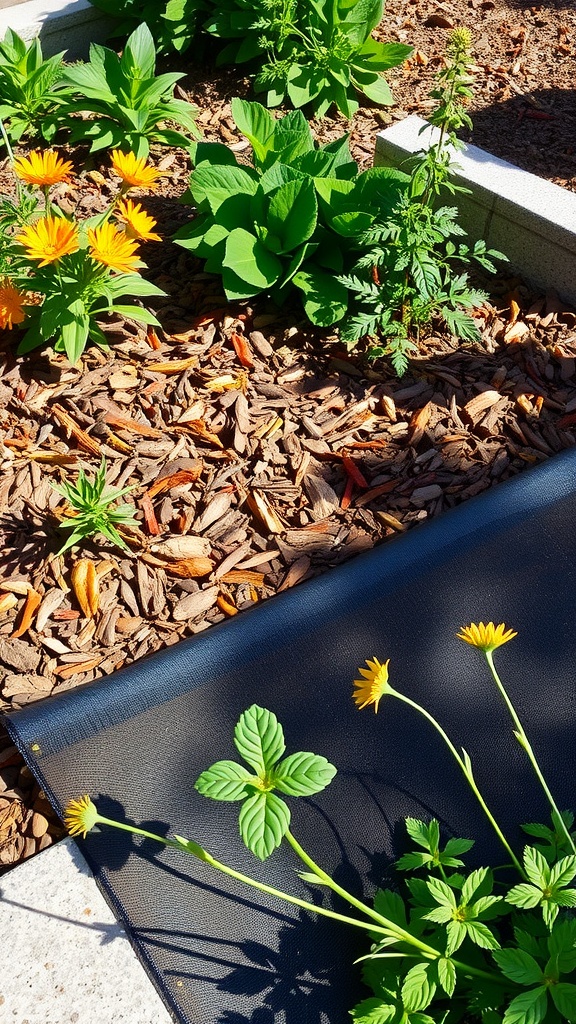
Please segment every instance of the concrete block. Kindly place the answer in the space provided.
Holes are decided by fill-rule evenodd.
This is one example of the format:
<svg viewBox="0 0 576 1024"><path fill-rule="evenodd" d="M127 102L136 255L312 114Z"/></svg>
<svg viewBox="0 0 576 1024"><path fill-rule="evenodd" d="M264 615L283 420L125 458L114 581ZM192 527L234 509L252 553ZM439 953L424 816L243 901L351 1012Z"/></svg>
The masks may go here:
<svg viewBox="0 0 576 1024"><path fill-rule="evenodd" d="M472 239L483 238L490 247L502 251L509 257L512 267L529 282L539 288L555 290L567 303L576 304L576 194L493 156L477 147L468 145L463 152L453 153L457 166L453 176L455 183L472 190L472 194L446 198L445 203L458 205L462 224ZM378 134L376 138L375 165L400 167L412 155L438 139L439 131L417 116L410 116Z"/></svg>
<svg viewBox="0 0 576 1024"><path fill-rule="evenodd" d="M0 876L0 1022L22 1024L170 1024L172 1019L132 949L128 939L101 894L82 854L73 840L66 839Z"/></svg>
<svg viewBox="0 0 576 1024"><path fill-rule="evenodd" d="M27 0L13 6L0 8L0 40L4 38L7 29L11 28L27 41L39 35L42 43L43 53L47 56L67 49L67 59L87 58L90 42L103 43L110 33L112 25L111 19L87 0Z"/></svg>

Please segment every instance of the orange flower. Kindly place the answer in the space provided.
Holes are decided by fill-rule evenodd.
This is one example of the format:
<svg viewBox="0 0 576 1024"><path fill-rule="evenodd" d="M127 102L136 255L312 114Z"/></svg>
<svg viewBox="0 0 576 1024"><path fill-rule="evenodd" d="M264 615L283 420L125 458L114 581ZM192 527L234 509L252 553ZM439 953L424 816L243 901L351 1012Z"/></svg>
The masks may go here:
<svg viewBox="0 0 576 1024"><path fill-rule="evenodd" d="M13 325L20 323L25 319L25 314L22 307L26 296L22 293L7 280L3 280L0 284L0 329L12 329Z"/></svg>
<svg viewBox="0 0 576 1024"><path fill-rule="evenodd" d="M95 260L120 272L127 273L133 272L139 262L137 252L137 242L128 238L114 225L109 222L105 222L99 227L88 230L89 253Z"/></svg>
<svg viewBox="0 0 576 1024"><path fill-rule="evenodd" d="M116 208L115 213L117 220L124 224L126 237L133 239L151 240L161 241L161 237L152 231L157 223L155 219L144 211L140 203L136 204L131 200L127 199L119 202Z"/></svg>
<svg viewBox="0 0 576 1024"><path fill-rule="evenodd" d="M65 255L75 252L79 249L78 226L62 218L47 216L38 220L33 224L24 228L14 238L26 248L26 254L30 259L39 260L39 268L58 261Z"/></svg>
<svg viewBox="0 0 576 1024"><path fill-rule="evenodd" d="M14 161L13 168L16 175L27 184L39 186L50 186L64 181L68 181L73 170L73 164L69 161L62 160L55 151L48 150L31 152L28 157L19 157Z"/></svg>
<svg viewBox="0 0 576 1024"><path fill-rule="evenodd" d="M159 180L164 175L152 166L147 166L144 158L138 158L132 153L126 154L119 150L114 150L111 154L111 162L113 170L129 188L147 188L152 190L158 187Z"/></svg>

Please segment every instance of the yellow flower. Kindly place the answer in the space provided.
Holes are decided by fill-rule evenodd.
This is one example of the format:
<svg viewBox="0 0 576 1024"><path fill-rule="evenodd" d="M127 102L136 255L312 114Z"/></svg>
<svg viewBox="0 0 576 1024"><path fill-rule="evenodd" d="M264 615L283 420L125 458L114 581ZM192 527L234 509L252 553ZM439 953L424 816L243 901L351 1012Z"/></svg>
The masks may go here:
<svg viewBox="0 0 576 1024"><path fill-rule="evenodd" d="M352 697L360 710L372 703L377 713L380 699L385 693L388 682L388 670L389 660L383 664L375 658L371 661L367 659L368 669L360 668L359 672L363 679L354 680L355 690Z"/></svg>
<svg viewBox="0 0 576 1024"><path fill-rule="evenodd" d="M139 239L151 241L161 241L161 237L152 231L157 223L155 219L143 210L140 203L135 204L132 200L128 199L119 202L116 208L115 213L116 219L125 225L125 231L126 237L133 239Z"/></svg>
<svg viewBox="0 0 576 1024"><path fill-rule="evenodd" d="M111 154L111 162L114 172L130 187L154 189L158 187L159 181L163 174L152 166L147 166L144 158L137 158L134 153L124 153L119 150L114 150Z"/></svg>
<svg viewBox="0 0 576 1024"><path fill-rule="evenodd" d="M73 172L73 164L69 161L65 161L55 152L51 150L31 152L28 157L20 157L15 160L13 166L14 171L19 178L30 185L43 186L49 186L68 180Z"/></svg>
<svg viewBox="0 0 576 1024"><path fill-rule="evenodd" d="M0 329L12 329L13 325L20 323L25 319L25 313L22 307L26 296L22 293L7 280L0 281Z"/></svg>
<svg viewBox="0 0 576 1024"><path fill-rule="evenodd" d="M120 272L127 273L133 272L139 261L137 253L137 242L128 238L114 225L109 222L105 222L99 227L88 230L89 253L95 260Z"/></svg>
<svg viewBox="0 0 576 1024"><path fill-rule="evenodd" d="M77 800L71 800L66 807L63 818L65 827L71 836L80 835L85 838L87 833L91 830L99 819L96 806L91 800L88 793Z"/></svg>
<svg viewBox="0 0 576 1024"><path fill-rule="evenodd" d="M479 624L471 623L469 626L461 627L461 632L457 634L458 638L479 649L485 652L490 652L501 646L513 638L518 634L511 629L506 630L506 626L503 622L496 626L491 622L485 624L481 621Z"/></svg>
<svg viewBox="0 0 576 1024"><path fill-rule="evenodd" d="M22 244L27 250L26 254L30 259L39 260L39 268L60 260L65 255L75 252L79 249L78 226L62 218L47 216L38 220L33 224L22 229L21 233L15 236L16 240Z"/></svg>

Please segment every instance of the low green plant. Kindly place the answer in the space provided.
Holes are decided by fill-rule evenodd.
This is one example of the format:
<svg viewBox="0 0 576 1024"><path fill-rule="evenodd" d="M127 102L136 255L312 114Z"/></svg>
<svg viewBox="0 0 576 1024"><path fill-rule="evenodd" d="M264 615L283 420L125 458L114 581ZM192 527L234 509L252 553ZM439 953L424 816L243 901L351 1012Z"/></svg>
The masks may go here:
<svg viewBox="0 0 576 1024"><path fill-rule="evenodd" d="M102 816L88 795L70 802L63 817L71 834L83 835L99 824L116 827L188 853L213 868L264 893L367 933L372 945L362 960L364 980L374 992L350 1011L354 1024L433 1024L437 1021L480 1021L484 1024L549 1024L576 1020L576 887L576 845L571 831L574 814L559 811L520 719L494 665L493 651L517 636L503 624L489 622L464 626L457 636L483 653L495 684L512 717L515 738L526 753L551 808L551 826L533 822L522 827L532 840L519 856L505 834L477 785L470 755L457 749L440 723L426 709L390 684L388 662L368 661L355 682L354 700L359 709L379 706L381 699L394 697L423 716L442 738L505 850L506 864L468 869L463 859L473 846L473 839L452 837L442 842L438 820L406 819L406 829L414 848L397 859L398 886L377 891L372 904L344 889L305 850L291 830L291 813L285 798L309 797L322 791L337 773L326 757L302 751L285 756L284 731L273 712L254 704L241 715L234 732L234 743L243 763L221 759L201 774L196 783L197 792L214 800L239 804L239 833L246 847L263 862L285 841L305 868L298 873L306 884L331 890L352 909L345 914L270 886L217 860L198 843L175 834L169 838ZM498 869L504 866L516 875L512 883Z"/></svg>
<svg viewBox="0 0 576 1024"><path fill-rule="evenodd" d="M155 74L156 54L153 38L146 24L141 24L130 36L120 57L108 47L91 44L89 62L66 66L62 82L80 96L67 103L62 112L68 117L67 124L70 129L72 142L90 141L90 152L108 148L132 152L139 157L147 157L151 142L188 148L191 142L190 135L198 139L200 135L195 122L196 108L186 100L174 98L174 85L183 77L182 73ZM74 113L94 115L90 120L69 117ZM166 122L173 122L186 130L187 135L168 126Z"/></svg>
<svg viewBox="0 0 576 1024"><path fill-rule="evenodd" d="M13 29L8 29L0 46L0 118L3 122L8 137L13 144L24 138L32 139L39 138L49 142L53 137L59 125L59 110L62 104L71 99L70 91L63 84L63 59L65 51L45 59L39 37L27 44Z"/></svg>
<svg viewBox="0 0 576 1024"><path fill-rule="evenodd" d="M485 242L478 240L472 246L457 240L466 234L459 224L457 207L439 204L439 196L467 192L449 178L453 168L451 151L463 148L455 132L463 126L472 127L464 105L470 97L470 33L464 29L456 29L447 45L446 66L439 74L431 96L439 102L429 121L440 128L439 139L412 162L405 190L399 194L397 203L357 238L357 247L361 252L350 274L340 278L353 297L353 307L340 329L340 337L352 349L361 337L374 339L369 350L370 359L389 356L398 375L405 373L410 355L417 351L419 332L434 319L442 319L451 333L464 340L479 341L481 333L469 311L483 304L487 297L484 292L471 286L462 266L475 262L488 271L495 272L494 260L506 260L505 254L487 248Z"/></svg>
<svg viewBox="0 0 576 1024"><path fill-rule="evenodd" d="M71 531L70 535L57 554L62 554L86 538L100 534L117 546L125 550L130 550L116 528L118 526L134 526L138 524L134 518L135 507L127 504L113 505L116 501L134 488L126 487L121 489L106 488L106 461L103 456L101 464L91 481L81 467L75 484L53 485L55 489L66 498L69 508L59 525L60 529Z"/></svg>
<svg viewBox="0 0 576 1024"><path fill-rule="evenodd" d="M126 36L144 22L148 26L153 36L158 53L166 53L172 51L183 52L189 47L193 39L197 39L202 16L208 9L208 0L140 0L90 0L93 5L119 20L113 32L115 36Z"/></svg>
<svg viewBox="0 0 576 1024"><path fill-rule="evenodd" d="M269 108L288 101L296 108L308 106L321 118L333 106L350 119L358 108L358 95L378 104L392 104L393 97L382 73L402 63L412 53L412 47L398 43L384 43L373 39L372 33L382 20L385 0L221 0L204 24L205 30L220 38L236 38L219 55L219 63L259 59L261 69L255 79L256 92L266 92L266 102Z"/></svg>
<svg viewBox="0 0 576 1024"><path fill-rule="evenodd" d="M61 159L53 150L43 150L15 160L11 154L17 187L17 200L4 199L0 207L0 329L21 325L25 331L18 348L18 353L26 353L52 340L56 351L64 351L72 364L77 362L89 341L109 347L99 322L110 314L119 313L145 324L159 325L155 316L140 305L126 303L123 298L166 294L162 290L144 279L139 272L145 265L138 257L139 241L159 238L152 230L156 222L124 195L135 185L152 188L160 174L132 154L112 153L112 164L123 183L104 214L81 221L65 215L51 200L51 186L70 180L73 173L72 163Z"/></svg>
<svg viewBox="0 0 576 1024"><path fill-rule="evenodd" d="M186 201L194 201L199 215L175 235L176 242L206 260L206 271L221 274L226 295L230 300L243 299L268 291L278 303L284 301L293 286L301 292L306 314L313 325L332 325L345 315L348 298L347 289L335 276L346 269L353 239L359 230L370 226L382 209L394 203L398 188L408 179L402 172L377 167L361 173L350 155L347 135L324 146L316 147L308 123L300 110L277 119L260 104L236 99L231 102L235 122L252 144L254 166L240 165L232 151L222 144L197 143L193 151L194 168Z"/></svg>

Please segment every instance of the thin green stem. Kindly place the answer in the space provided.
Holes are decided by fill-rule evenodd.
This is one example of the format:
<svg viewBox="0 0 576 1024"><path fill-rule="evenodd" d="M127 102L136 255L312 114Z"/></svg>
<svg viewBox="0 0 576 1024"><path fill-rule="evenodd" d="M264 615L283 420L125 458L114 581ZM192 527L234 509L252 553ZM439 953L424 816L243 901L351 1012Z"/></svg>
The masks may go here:
<svg viewBox="0 0 576 1024"><path fill-rule="evenodd" d="M403 694L390 687L386 693L397 698L420 713L430 722L440 735L455 759L494 830L507 851L520 875L525 878L525 873L520 863L493 814L490 810L475 781L470 764L460 754L440 724L426 709Z"/></svg>
<svg viewBox="0 0 576 1024"><path fill-rule="evenodd" d="M516 711L498 674L493 661L493 651L484 651L484 653L493 678L507 706L515 726L515 735L518 741L525 751L550 805L558 819L558 823L573 853L576 854L576 846L559 810L539 765L529 740Z"/></svg>
<svg viewBox="0 0 576 1024"><path fill-rule="evenodd" d="M213 856L193 843L187 846L186 841L173 840L130 825L125 824L105 817L98 814L96 821L124 831L151 839L163 845L187 852L210 865L221 872L258 890L316 914L319 914L362 929L381 933L387 936L391 933L389 928L361 921L338 913L293 896L241 873L216 860ZM434 951L435 956L439 956L438 951Z"/></svg>

